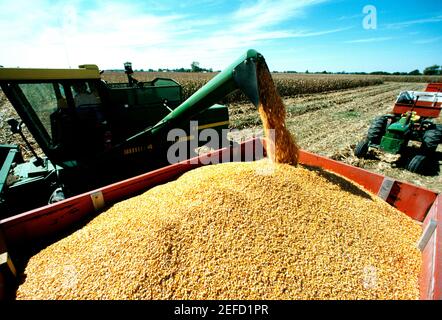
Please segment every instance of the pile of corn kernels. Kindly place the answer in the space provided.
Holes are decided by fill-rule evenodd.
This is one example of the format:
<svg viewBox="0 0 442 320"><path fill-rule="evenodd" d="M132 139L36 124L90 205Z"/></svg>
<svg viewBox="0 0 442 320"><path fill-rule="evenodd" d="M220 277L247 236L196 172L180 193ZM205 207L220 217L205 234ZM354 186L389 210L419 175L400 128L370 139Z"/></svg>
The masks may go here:
<svg viewBox="0 0 442 320"><path fill-rule="evenodd" d="M140 195L114 205L91 221L81 229L44 249L30 259L24 272L24 281L17 290L17 299L415 299L419 298L418 277L421 265L421 254L415 246L422 230L418 224L380 199L341 177L320 169L297 167L262 160L257 162L220 164L202 167L186 173L176 180L156 187Z"/></svg>

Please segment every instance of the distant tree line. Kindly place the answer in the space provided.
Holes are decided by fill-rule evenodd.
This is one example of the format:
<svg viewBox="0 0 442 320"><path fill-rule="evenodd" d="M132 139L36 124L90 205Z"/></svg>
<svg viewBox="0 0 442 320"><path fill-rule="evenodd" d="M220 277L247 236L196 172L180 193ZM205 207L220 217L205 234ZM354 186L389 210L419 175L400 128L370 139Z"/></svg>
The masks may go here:
<svg viewBox="0 0 442 320"><path fill-rule="evenodd" d="M182 68L184 67L172 69L168 68L160 68L156 70L151 68L145 70L143 69L134 69L135 72L190 72L213 72L213 68L204 68L200 67L200 63L196 61L195 61L191 63L191 67L189 68ZM110 69L106 71L120 72L124 72L124 70L120 69Z"/></svg>
<svg viewBox="0 0 442 320"><path fill-rule="evenodd" d="M422 73L417 69L413 70L409 72L394 72L376 71L368 73L366 72L348 72L344 71L338 72L330 72L326 71L318 72L309 72L309 70L307 70L303 73L308 74L345 74L368 75L442 75L442 64L441 66L437 65L433 65L424 69ZM295 74L300 72L288 70L290 71L284 71L284 73L293 73ZM278 73L278 70L273 72Z"/></svg>
<svg viewBox="0 0 442 320"><path fill-rule="evenodd" d="M158 70L148 69L148 72L213 72L213 69L211 68L204 68L200 67L200 63L195 61L191 63L191 68L177 68L173 69L165 68L159 68Z"/></svg>
<svg viewBox="0 0 442 320"><path fill-rule="evenodd" d="M348 72L344 71L338 72L330 72L326 71L316 72L310 72L307 69L304 73L307 74L344 74L367 75L442 75L442 65L433 65L424 69L422 73L417 69L413 70L409 72L393 72L377 71L366 73L368 72ZM213 70L212 68L201 68L199 62L193 61L190 68L177 68L173 69L165 68L160 68L156 70L150 68L145 70L143 69L137 69L133 71L140 72L191 72L214 72ZM294 73L292 74L302 73L297 71L287 70L289 71L278 72L280 71L272 71L275 73ZM124 72L124 70L119 69L109 70L108 71ZM215 71L215 72L219 72L219 70Z"/></svg>

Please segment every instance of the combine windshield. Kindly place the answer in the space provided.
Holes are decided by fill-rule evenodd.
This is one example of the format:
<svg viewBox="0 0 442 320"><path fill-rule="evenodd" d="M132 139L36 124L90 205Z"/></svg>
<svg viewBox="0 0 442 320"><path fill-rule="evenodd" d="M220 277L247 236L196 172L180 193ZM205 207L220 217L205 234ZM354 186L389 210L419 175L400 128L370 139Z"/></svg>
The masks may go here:
<svg viewBox="0 0 442 320"><path fill-rule="evenodd" d="M70 152L79 152L79 149L83 150L85 146L91 144L93 139L99 130L98 128L105 121L101 111L102 105L96 84L90 81L65 81L63 82L19 83L16 88L18 95L22 101L20 102L32 125L38 131L37 135L39 135L45 140L45 144L50 148L62 148L65 155Z"/></svg>
<svg viewBox="0 0 442 320"><path fill-rule="evenodd" d="M51 121L51 115L58 109L67 107L66 97L65 96L63 87L61 84L53 83L28 83L26 84L19 84L19 87L46 131L48 135L49 141L51 141L52 134Z"/></svg>

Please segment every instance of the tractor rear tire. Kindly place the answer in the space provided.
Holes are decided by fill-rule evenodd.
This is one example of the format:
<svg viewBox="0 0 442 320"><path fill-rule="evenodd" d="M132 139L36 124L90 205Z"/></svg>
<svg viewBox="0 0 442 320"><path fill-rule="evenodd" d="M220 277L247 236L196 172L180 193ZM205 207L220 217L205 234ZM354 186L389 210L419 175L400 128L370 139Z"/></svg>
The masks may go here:
<svg viewBox="0 0 442 320"><path fill-rule="evenodd" d="M367 137L371 144L379 145L383 136L385 134L389 117L384 115L376 118L375 119L369 128Z"/></svg>
<svg viewBox="0 0 442 320"><path fill-rule="evenodd" d="M425 169L425 165L427 158L427 156L423 155L415 155L412 159L408 165L408 171L419 174L424 174L426 170Z"/></svg>
<svg viewBox="0 0 442 320"><path fill-rule="evenodd" d="M359 158L363 158L367 155L369 147L369 142L366 138L365 140L360 141L356 146L354 150L354 155Z"/></svg>
<svg viewBox="0 0 442 320"><path fill-rule="evenodd" d="M415 155L409 163L407 169L411 172L427 176L433 176L438 175L440 170L439 165L439 160L434 157L423 154L417 154L419 155Z"/></svg>
<svg viewBox="0 0 442 320"><path fill-rule="evenodd" d="M431 154L435 152L438 146L438 145L442 143L442 126L438 125L433 129L430 129L425 132L423 136L422 143L422 150L427 154Z"/></svg>

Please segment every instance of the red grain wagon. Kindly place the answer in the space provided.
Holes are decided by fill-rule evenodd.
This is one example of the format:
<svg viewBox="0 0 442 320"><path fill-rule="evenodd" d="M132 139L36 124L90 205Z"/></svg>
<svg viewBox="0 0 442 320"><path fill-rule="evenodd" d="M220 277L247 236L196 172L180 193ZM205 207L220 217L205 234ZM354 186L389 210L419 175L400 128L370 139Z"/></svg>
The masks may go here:
<svg viewBox="0 0 442 320"><path fill-rule="evenodd" d="M67 230L71 230L73 226L77 226L96 214L104 207L143 192L155 186L175 179L185 172L203 165L213 159L229 159L225 155L237 154L242 156L241 161L245 161L243 156L249 156L247 160L254 160L264 156L265 148L261 139L255 138L232 148L219 150L182 162L153 171L49 205L14 216L0 221L0 296L4 298L10 293L6 288L15 273L14 262L20 260L20 253L31 248L44 241L53 241ZM415 220L422 224L423 233L418 245L422 252L422 268L420 278L420 299L442 299L442 196L430 190L407 183L399 181L305 151L300 151L300 163L325 169L346 177L370 191ZM264 150L258 156L250 157L250 153L260 149Z"/></svg>

